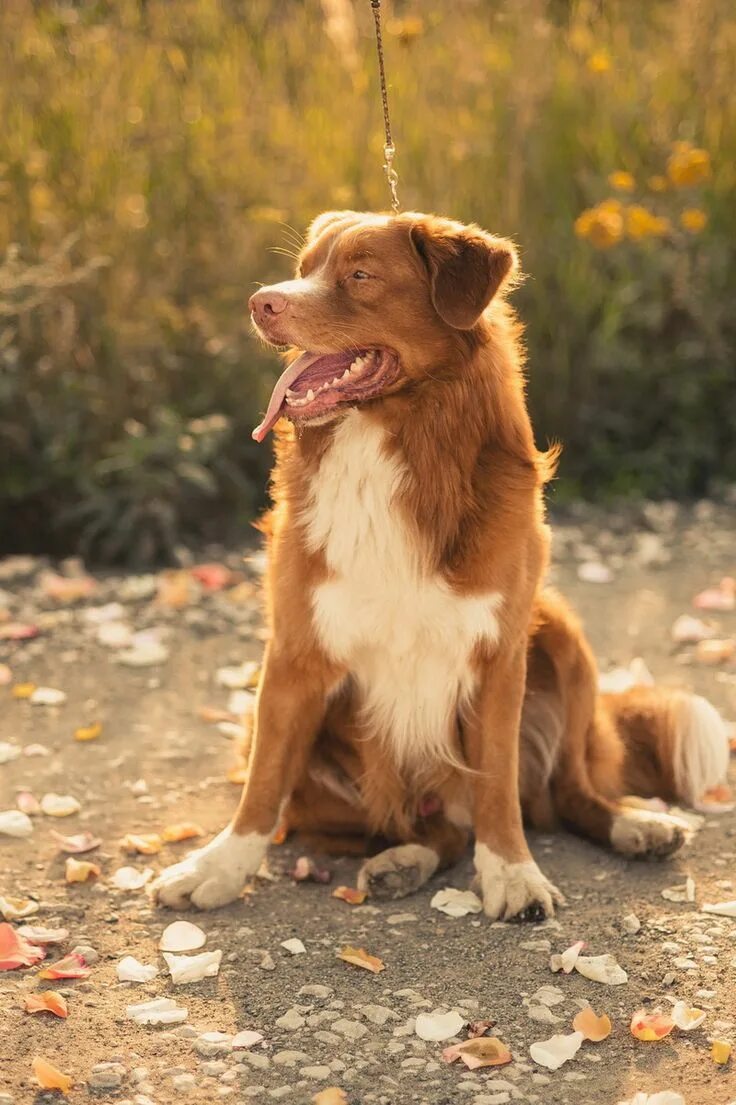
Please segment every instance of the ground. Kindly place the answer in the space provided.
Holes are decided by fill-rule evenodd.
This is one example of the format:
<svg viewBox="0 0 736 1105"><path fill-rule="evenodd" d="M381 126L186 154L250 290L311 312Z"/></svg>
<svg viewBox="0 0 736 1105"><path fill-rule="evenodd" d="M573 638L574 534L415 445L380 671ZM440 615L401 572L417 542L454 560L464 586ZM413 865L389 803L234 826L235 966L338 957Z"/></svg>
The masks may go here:
<svg viewBox="0 0 736 1105"><path fill-rule="evenodd" d="M207 932L206 949L224 952L218 977L174 988L157 949L160 933L177 915L152 907L144 891L116 892L109 878L123 864L157 869L186 852L188 843L166 844L158 855L128 857L119 845L126 832L157 832L176 821L198 821L208 835L225 825L238 794L225 775L236 761L232 741L198 714L202 707L226 708L230 693L215 680L218 668L260 658L262 642L255 587L195 594L185 572L164 582L163 605L150 596L161 580L99 575L93 594L73 602L35 563L0 563L0 585L12 622L36 624L42 631L34 640L0 643L5 662L0 740L25 751L0 766L0 809L13 808L17 790L75 796L82 810L66 818L33 815L33 834L22 840L0 835L0 894L38 899L41 908L26 923L69 929L68 940L48 952L47 963L84 944L100 953L86 981L39 983L36 968L0 974L0 1102L41 1102L31 1071L31 1058L41 1054L75 1079L68 1099L148 1103L283 1101L303 1105L328 1086L343 1087L349 1105L491 1105L509 1100L550 1105L614 1105L639 1091L678 1090L690 1105L726 1105L736 1098L734 1063L718 1067L710 1057L710 1039L736 1040L736 920L699 913L701 904L735 898L736 814L707 814L689 849L672 862L647 864L625 861L566 834L532 838L533 854L570 903L552 923L523 927L495 924L474 915L453 919L429 906L434 892L446 886L467 888L472 874L469 859L405 901L351 906L330 896L337 884L355 885L356 859L318 859L332 871L332 884L296 883L287 875L300 851L289 843L271 849L270 875L234 906L187 916ZM735 509L703 503L688 512L665 504L613 518L584 511L557 524L553 578L581 613L604 671L642 656L658 682L689 686L709 696L730 720L736 716L736 667L697 665L689 648L676 648L669 632L676 616L691 612L693 594L734 571ZM442 1043L424 1043L412 1030L417 1012L441 1008L496 1022L493 1032L512 1048L512 1065L473 1071L441 1062ZM586 1043L576 1058L554 1073L532 1062L529 1044L571 1030L571 1019L586 1000L613 1020L613 1034L601 1044ZM628 1022L639 1007L667 1009L680 997L708 1012L703 1028L647 1044L632 1038ZM123 622L134 627L166 627L169 634L136 641L140 668L121 664L121 650L100 644L85 609L121 601ZM550 971L549 956L584 939L590 954L612 953L629 975L617 988ZM48 830L71 834L90 829L103 843L85 857L103 869L98 882L65 885L64 859ZM188 1010L187 1024L172 1029L138 1026L126 1017L126 1005L169 995ZM68 997L68 1019L23 1011L24 995L54 985ZM150 984L118 983L115 966L125 954L162 968ZM560 987L564 1000L551 1008L554 1025L530 1019L528 998L544 984ZM11 687L24 682L62 690L68 697L61 706L38 705L12 696ZM234 1054L228 1038L209 1048L201 1033L259 1030L264 1042ZM336 951L353 944L384 960L385 970L375 975L338 960ZM688 874L695 881L695 903L666 901L660 891L683 883ZM112 1061L119 1090L95 1092L95 1064ZM726 639L736 632L736 613L711 614ZM100 721L103 729L95 740L74 740L74 730ZM590 562L610 568L610 582L585 582L591 573ZM307 953L293 955L281 946L289 937L302 940ZM632 913L640 919L641 931L630 935L622 919ZM258 556L243 569L247 580L257 581ZM35 743L49 754L27 755ZM239 556L217 556L239 567Z"/></svg>

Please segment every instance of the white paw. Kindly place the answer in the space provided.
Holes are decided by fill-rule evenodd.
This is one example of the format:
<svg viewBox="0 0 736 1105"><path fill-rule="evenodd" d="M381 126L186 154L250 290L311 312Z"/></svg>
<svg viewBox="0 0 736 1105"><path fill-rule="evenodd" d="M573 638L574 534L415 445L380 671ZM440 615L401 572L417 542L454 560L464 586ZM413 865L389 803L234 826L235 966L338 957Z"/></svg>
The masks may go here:
<svg viewBox="0 0 736 1105"><path fill-rule="evenodd" d="M389 848L372 857L364 863L358 875L357 883L359 889L366 891L373 897L387 899L403 897L415 891L431 877L438 867L439 859L437 852L426 846L414 843Z"/></svg>
<svg viewBox="0 0 736 1105"><path fill-rule="evenodd" d="M240 836L228 827L205 846L188 854L182 861L164 869L152 885L151 892L160 904L173 908L185 908L190 902L201 909L211 909L228 903L238 898L248 877L256 873L264 856L269 838L263 834L251 833Z"/></svg>
<svg viewBox="0 0 736 1105"><path fill-rule="evenodd" d="M515 863L506 861L483 844L477 843L475 849L475 864L485 912L490 918L507 920L514 919L538 921L554 915L556 904L565 904L561 893L542 873L533 860Z"/></svg>
<svg viewBox="0 0 736 1105"><path fill-rule="evenodd" d="M634 808L627 808L614 818L611 830L611 845L618 852L631 857L666 857L678 851L687 841L691 834L690 826L684 820L665 813L657 813Z"/></svg>

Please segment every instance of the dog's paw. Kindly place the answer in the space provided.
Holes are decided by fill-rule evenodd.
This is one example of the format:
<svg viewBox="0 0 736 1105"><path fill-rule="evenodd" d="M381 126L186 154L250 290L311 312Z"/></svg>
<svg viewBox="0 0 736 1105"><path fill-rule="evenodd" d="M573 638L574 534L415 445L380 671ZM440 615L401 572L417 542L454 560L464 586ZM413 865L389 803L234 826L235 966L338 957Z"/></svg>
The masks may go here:
<svg viewBox="0 0 736 1105"><path fill-rule="evenodd" d="M564 905L564 898L560 892L542 873L533 860L515 863L506 861L482 844L475 844L475 865L485 913L494 920L542 921L554 915L556 904Z"/></svg>
<svg viewBox="0 0 736 1105"><path fill-rule="evenodd" d="M391 899L400 898L414 892L430 878L436 870L439 862L437 852L430 848L419 844L407 844L387 849L372 857L364 863L358 875L358 888L367 892L373 897L380 899Z"/></svg>
<svg viewBox="0 0 736 1105"><path fill-rule="evenodd" d="M185 909L190 903L201 909L212 909L226 904L238 898L248 877L258 870L266 850L269 837L255 833L238 835L228 827L204 847L190 853L180 862L164 869L151 886L151 893L157 902L170 908Z"/></svg>
<svg viewBox="0 0 736 1105"><path fill-rule="evenodd" d="M624 810L614 817L611 832L611 844L614 850L628 857L643 858L665 858L677 852L688 840L692 832L684 820L665 813L657 813L631 807Z"/></svg>

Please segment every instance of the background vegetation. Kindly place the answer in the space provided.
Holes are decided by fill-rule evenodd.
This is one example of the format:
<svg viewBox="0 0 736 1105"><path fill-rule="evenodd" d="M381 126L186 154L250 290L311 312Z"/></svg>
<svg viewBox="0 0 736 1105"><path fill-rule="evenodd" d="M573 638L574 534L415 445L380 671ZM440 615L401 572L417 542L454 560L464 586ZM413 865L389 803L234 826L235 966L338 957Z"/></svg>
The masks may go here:
<svg viewBox="0 0 736 1105"><path fill-rule="evenodd" d="M77 549L98 557L166 556L176 541L240 534L263 497L269 452L250 443L250 429L263 407L278 365L250 336L245 301L257 284L286 276L294 234L325 207L384 208L386 201L369 0L83 0L75 4L5 0L0 9L0 365L0 539L4 548ZM558 436L566 445L556 496L700 495L736 478L736 394L734 364L736 101L733 96L736 14L730 0L568 0L385 0L387 53L403 206L444 212L516 238L530 277L516 298L528 327L530 397L540 442Z"/></svg>

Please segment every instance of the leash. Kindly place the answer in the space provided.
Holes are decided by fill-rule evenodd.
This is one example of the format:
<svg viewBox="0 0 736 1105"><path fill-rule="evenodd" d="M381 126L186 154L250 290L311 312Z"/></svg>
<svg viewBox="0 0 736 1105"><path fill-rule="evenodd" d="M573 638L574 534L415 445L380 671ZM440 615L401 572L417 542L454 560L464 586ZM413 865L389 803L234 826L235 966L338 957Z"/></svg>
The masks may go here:
<svg viewBox="0 0 736 1105"><path fill-rule="evenodd" d="M398 214L400 210L400 204L397 191L398 181L398 176L393 166L393 160L396 152L392 137L391 130L384 60L381 26L381 0L370 0L374 18L381 94L383 110L385 138L384 153L384 169L391 195L391 206L394 214Z"/></svg>

